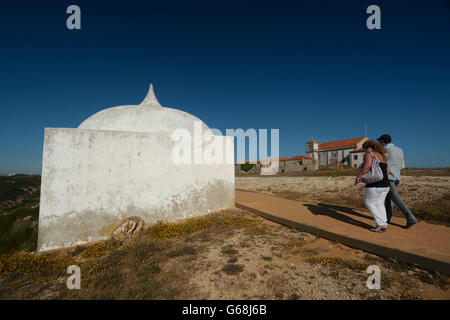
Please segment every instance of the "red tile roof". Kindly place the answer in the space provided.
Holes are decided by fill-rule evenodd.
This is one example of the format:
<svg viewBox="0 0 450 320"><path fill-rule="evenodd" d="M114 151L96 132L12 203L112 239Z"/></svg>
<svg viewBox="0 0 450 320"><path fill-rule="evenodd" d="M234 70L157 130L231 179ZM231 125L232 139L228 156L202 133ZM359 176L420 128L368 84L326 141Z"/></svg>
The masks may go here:
<svg viewBox="0 0 450 320"><path fill-rule="evenodd" d="M294 156L287 159L288 160L293 160L308 159L312 159L311 157L302 155L296 155L298 156Z"/></svg>
<svg viewBox="0 0 450 320"><path fill-rule="evenodd" d="M364 137L359 137L361 138L356 138L343 140L330 142L322 143L319 144L319 150L333 149L336 148L349 147L353 146L360 142L362 140L366 138Z"/></svg>

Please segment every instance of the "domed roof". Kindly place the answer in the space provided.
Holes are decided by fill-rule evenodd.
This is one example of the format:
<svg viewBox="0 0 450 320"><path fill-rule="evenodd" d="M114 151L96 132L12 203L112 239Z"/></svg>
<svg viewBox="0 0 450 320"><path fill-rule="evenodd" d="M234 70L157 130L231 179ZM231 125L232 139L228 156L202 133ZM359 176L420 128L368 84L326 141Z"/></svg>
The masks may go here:
<svg viewBox="0 0 450 320"><path fill-rule="evenodd" d="M193 132L194 124L195 121L201 121L203 132L209 128L205 123L196 117L183 111L171 108L161 106L155 96L152 83L150 87L147 95L140 105L127 105L108 108L100 111L91 116L82 122L78 127L79 129L100 130L125 131L142 132L165 132L170 134L175 130L179 128L187 129L189 132Z"/></svg>

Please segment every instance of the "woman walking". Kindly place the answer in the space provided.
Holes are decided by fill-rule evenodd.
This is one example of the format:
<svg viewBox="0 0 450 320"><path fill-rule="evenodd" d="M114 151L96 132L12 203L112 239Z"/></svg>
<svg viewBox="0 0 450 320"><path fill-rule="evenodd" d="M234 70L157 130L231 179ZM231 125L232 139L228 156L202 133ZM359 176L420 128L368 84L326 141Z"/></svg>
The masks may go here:
<svg viewBox="0 0 450 320"><path fill-rule="evenodd" d="M387 225L387 217L384 202L389 190L389 179L388 181L389 170L385 154L386 150L382 145L372 140L367 140L362 147L366 151L364 160L364 164L357 176L355 180L355 186L361 181L361 177L371 171L373 161L378 161L382 172L382 179L376 182L367 183L365 187L365 193L364 198L366 206L372 214L376 223L376 227L371 229L372 232L386 231Z"/></svg>

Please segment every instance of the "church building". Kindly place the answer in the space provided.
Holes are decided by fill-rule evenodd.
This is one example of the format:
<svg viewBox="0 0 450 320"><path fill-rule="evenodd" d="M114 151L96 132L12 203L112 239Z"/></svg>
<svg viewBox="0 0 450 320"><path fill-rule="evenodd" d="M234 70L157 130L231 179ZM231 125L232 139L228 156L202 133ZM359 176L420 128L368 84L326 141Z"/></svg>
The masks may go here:
<svg viewBox="0 0 450 320"><path fill-rule="evenodd" d="M358 149L361 149L364 142L369 139L365 137L356 138L322 143L320 141L312 139L306 143L306 154L313 159L314 168L317 169L328 166L334 163L339 163L349 167L352 166L351 152ZM353 156L360 157L359 153L355 153Z"/></svg>

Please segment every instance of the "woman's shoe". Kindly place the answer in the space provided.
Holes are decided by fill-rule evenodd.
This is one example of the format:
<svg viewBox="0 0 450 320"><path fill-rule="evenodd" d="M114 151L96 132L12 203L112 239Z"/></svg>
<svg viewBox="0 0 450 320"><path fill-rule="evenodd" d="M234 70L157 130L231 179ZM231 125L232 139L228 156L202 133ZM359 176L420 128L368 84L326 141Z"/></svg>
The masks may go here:
<svg viewBox="0 0 450 320"><path fill-rule="evenodd" d="M378 226L374 228L369 229L373 232L385 232L387 229L386 230L387 226Z"/></svg>

